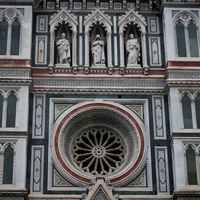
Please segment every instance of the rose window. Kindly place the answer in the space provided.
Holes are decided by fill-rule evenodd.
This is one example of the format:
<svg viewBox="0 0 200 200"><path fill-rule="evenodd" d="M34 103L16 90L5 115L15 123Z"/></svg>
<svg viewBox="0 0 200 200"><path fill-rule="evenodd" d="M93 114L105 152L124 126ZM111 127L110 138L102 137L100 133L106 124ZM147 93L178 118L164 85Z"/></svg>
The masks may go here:
<svg viewBox="0 0 200 200"><path fill-rule="evenodd" d="M119 168L124 162L125 158L125 147L122 138L112 130L105 128L90 128L81 132L75 139L73 144L72 151L73 159L77 166L86 172L95 175L105 175L109 173L113 172Z"/></svg>

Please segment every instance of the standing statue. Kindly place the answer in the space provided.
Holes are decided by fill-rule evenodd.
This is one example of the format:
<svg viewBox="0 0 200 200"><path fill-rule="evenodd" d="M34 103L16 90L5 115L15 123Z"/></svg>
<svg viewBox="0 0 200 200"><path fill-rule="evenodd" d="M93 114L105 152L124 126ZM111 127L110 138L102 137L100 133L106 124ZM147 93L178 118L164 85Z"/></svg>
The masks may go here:
<svg viewBox="0 0 200 200"><path fill-rule="evenodd" d="M66 34L64 33L61 34L61 39L58 40L56 44L57 45L58 57L58 62L61 64L65 63L68 64L70 63L70 57L71 59L70 52L70 46L69 42L66 38Z"/></svg>
<svg viewBox="0 0 200 200"><path fill-rule="evenodd" d="M97 34L92 44L92 51L93 63L94 65L99 64L105 64L105 60L104 45L104 41L100 39L102 38L99 36L101 35Z"/></svg>
<svg viewBox="0 0 200 200"><path fill-rule="evenodd" d="M130 34L130 37L126 44L126 47L128 55L128 64L138 64L137 62L138 58L140 55L140 47L139 43L137 39L134 39L134 35L132 34Z"/></svg>

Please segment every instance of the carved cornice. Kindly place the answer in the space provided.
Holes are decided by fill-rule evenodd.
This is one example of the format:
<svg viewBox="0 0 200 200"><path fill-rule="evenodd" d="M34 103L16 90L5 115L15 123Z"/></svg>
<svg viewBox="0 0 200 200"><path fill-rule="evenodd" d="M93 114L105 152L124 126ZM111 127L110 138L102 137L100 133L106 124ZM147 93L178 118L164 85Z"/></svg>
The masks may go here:
<svg viewBox="0 0 200 200"><path fill-rule="evenodd" d="M75 79L73 78L51 79L46 79L42 77L40 78L34 78L33 81L33 92L42 92L46 93L53 92L57 92L78 93L76 92L83 93L94 93L98 92L105 93L112 93L112 94L121 92L124 94L128 93L129 94L140 92L145 92L143 93L150 92L164 92L165 84L165 80L163 79L140 79L132 78L134 79L126 78L122 78L116 77L112 79L110 77L108 78L95 77L87 78L80 77Z"/></svg>

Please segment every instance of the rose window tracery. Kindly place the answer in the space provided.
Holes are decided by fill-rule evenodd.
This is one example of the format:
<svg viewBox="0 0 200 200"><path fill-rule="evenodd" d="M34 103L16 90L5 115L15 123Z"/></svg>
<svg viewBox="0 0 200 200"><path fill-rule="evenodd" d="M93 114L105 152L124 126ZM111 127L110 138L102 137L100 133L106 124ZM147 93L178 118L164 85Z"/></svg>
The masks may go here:
<svg viewBox="0 0 200 200"><path fill-rule="evenodd" d="M84 171L91 174L96 175L104 175L113 172L119 168L124 162L125 158L125 147L122 138L116 133L112 130L104 127L105 128L99 127L101 128L90 128L85 130L75 139L72 150L73 158L76 165Z"/></svg>

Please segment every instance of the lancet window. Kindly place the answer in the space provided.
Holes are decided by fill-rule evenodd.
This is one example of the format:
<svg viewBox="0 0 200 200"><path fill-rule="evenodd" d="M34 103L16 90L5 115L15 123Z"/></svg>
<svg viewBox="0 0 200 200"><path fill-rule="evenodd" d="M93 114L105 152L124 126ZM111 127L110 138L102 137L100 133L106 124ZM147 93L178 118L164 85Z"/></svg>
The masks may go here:
<svg viewBox="0 0 200 200"><path fill-rule="evenodd" d="M199 150L200 152L200 147L199 143L185 143L184 146L184 152L185 172L185 178L186 176L185 183L187 185L199 185L200 183L200 174L199 165L200 157Z"/></svg>
<svg viewBox="0 0 200 200"><path fill-rule="evenodd" d="M10 142L1 142L0 145L0 171L4 173L0 173L0 184L13 184L14 182L14 172L15 154L15 147L14 143Z"/></svg>
<svg viewBox="0 0 200 200"><path fill-rule="evenodd" d="M18 95L17 91L13 90L3 91L5 90L0 90L0 127L5 128L3 127L7 127L12 128L17 127L17 110L19 101L18 100Z"/></svg>
<svg viewBox="0 0 200 200"><path fill-rule="evenodd" d="M177 56L180 57L199 57L200 48L199 34L199 22L198 24L199 19L197 19L197 16L192 13L183 11L185 12L183 12L179 13L175 19L175 32L176 36Z"/></svg>
<svg viewBox="0 0 200 200"><path fill-rule="evenodd" d="M1 48L0 51L0 55L19 55L21 52L21 47L22 39L21 41L22 25L22 19L23 15L22 14L19 10L13 9L6 9L0 13L0 44Z"/></svg>
<svg viewBox="0 0 200 200"><path fill-rule="evenodd" d="M183 125L182 127L186 129L200 129L200 115L199 111L200 107L200 94L198 91L194 93L188 92L182 92L181 95L180 99L181 101L181 109L183 118L182 123L183 121Z"/></svg>

